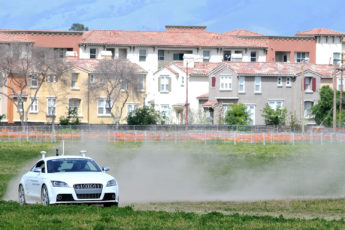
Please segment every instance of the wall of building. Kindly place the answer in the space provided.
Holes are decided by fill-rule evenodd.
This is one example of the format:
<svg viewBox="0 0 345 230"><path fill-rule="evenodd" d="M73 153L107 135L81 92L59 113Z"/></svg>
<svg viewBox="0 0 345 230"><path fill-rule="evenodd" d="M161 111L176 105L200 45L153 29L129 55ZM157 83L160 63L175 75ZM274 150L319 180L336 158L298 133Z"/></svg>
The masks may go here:
<svg viewBox="0 0 345 230"><path fill-rule="evenodd" d="M342 39L339 35L339 37L335 36L319 36L321 37L317 37L316 46L316 56L317 56L316 60L316 64L333 64L333 54L334 52L341 53L343 49L342 44Z"/></svg>
<svg viewBox="0 0 345 230"><path fill-rule="evenodd" d="M306 39L281 38L277 37L279 38L271 38L267 41L269 41L269 47L267 51L266 61L269 62L275 62L275 56L276 52L290 52L290 58L289 62L295 62L295 52L309 52L309 62L313 64L317 63L316 62L316 42L314 39L310 39L304 38Z"/></svg>

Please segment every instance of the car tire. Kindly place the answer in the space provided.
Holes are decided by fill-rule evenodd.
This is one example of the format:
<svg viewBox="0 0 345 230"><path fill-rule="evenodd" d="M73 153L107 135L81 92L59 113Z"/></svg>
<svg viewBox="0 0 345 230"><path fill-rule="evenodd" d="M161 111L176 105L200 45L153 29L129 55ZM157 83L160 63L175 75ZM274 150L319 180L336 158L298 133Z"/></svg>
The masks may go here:
<svg viewBox="0 0 345 230"><path fill-rule="evenodd" d="M44 185L43 184L41 191L41 201L42 205L46 206L50 205L48 190L46 186Z"/></svg>
<svg viewBox="0 0 345 230"><path fill-rule="evenodd" d="M18 201L20 205L25 205L26 203L25 194L23 186L20 184L18 188Z"/></svg>

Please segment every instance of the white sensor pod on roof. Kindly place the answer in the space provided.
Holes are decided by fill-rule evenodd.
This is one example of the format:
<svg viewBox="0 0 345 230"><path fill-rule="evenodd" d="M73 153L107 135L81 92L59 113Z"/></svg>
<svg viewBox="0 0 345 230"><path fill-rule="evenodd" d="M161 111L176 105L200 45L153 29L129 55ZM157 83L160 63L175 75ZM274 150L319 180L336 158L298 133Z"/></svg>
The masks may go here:
<svg viewBox="0 0 345 230"><path fill-rule="evenodd" d="M42 151L40 152L42 156L42 158L45 158L46 152L47 151Z"/></svg>
<svg viewBox="0 0 345 230"><path fill-rule="evenodd" d="M81 150L80 153L82 156L83 157L85 157L87 151L85 150Z"/></svg>

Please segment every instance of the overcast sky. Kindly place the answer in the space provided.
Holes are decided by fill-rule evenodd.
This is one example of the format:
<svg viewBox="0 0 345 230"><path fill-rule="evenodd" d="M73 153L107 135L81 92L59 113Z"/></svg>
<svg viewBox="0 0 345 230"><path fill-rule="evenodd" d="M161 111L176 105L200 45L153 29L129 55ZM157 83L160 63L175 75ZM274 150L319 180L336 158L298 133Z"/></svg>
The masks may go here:
<svg viewBox="0 0 345 230"><path fill-rule="evenodd" d="M206 25L209 32L223 32L241 28L268 35L293 35L297 32L322 27L345 32L345 4L344 0L240 0L10 0L0 0L1 5L0 12L0 29L33 29L68 30L73 23L81 23L92 29L137 30L165 30L164 25Z"/></svg>

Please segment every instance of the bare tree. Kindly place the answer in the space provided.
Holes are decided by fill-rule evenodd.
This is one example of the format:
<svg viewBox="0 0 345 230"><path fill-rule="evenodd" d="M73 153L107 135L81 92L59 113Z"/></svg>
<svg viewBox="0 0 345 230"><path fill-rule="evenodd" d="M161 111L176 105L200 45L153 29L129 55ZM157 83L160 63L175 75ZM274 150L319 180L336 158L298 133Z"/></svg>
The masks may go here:
<svg viewBox="0 0 345 230"><path fill-rule="evenodd" d="M141 90L143 90L144 84L144 76L145 72L141 68L135 64L125 60L112 60L104 59L99 62L93 75L96 79L90 83L90 94L96 99L105 94L105 102L106 104L105 108L105 112L111 116L116 124L120 123L124 108L130 96L137 98Z"/></svg>
<svg viewBox="0 0 345 230"><path fill-rule="evenodd" d="M37 103L37 95L43 84L46 80L48 76L55 76L55 78L59 78L66 69L69 68L64 59L60 58L53 49L38 47L32 47L31 45L13 44L0 45L0 72L2 73L0 77L0 87L4 87L8 89L8 93L0 92L0 93L8 98L16 107L23 129L24 129L27 123L30 107L35 103Z"/></svg>

